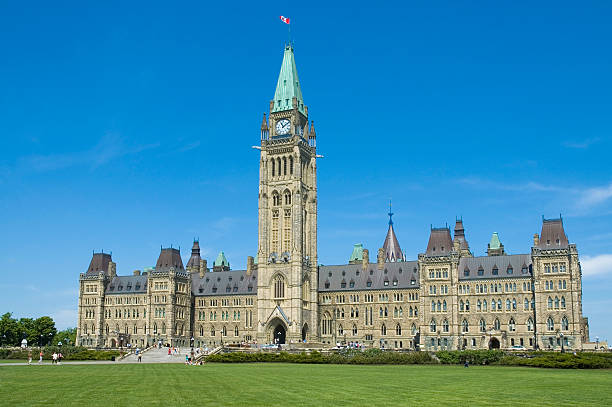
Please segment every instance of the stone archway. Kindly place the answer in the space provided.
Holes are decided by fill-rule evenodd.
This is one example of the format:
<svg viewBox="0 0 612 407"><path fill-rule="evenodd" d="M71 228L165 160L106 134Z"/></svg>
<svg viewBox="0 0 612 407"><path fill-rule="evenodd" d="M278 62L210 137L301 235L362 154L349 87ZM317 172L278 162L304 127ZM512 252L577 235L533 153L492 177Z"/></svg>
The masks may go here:
<svg viewBox="0 0 612 407"><path fill-rule="evenodd" d="M116 348L117 346L116 340L115 339L111 339L111 348Z"/></svg>
<svg viewBox="0 0 612 407"><path fill-rule="evenodd" d="M499 349L500 347L500 343L498 339L494 337L492 337L489 342L489 349Z"/></svg>
<svg viewBox="0 0 612 407"><path fill-rule="evenodd" d="M307 338L308 330L308 325L309 324L305 323L302 329L302 342L305 342Z"/></svg>

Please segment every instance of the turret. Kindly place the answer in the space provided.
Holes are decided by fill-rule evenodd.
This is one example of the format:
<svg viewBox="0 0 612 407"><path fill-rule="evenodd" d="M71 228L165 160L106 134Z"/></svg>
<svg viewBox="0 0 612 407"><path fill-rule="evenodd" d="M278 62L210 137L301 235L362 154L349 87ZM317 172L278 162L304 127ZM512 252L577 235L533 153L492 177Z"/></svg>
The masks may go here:
<svg viewBox="0 0 612 407"><path fill-rule="evenodd" d="M487 255L490 256L499 256L504 255L506 254L503 245L499 239L498 233L497 232L493 232L490 242L488 245L487 251Z"/></svg>
<svg viewBox="0 0 612 407"><path fill-rule="evenodd" d="M263 119L261 127L261 140L268 140L269 136L269 128L265 112L263 115Z"/></svg>
<svg viewBox="0 0 612 407"><path fill-rule="evenodd" d="M389 214L388 212L389 220L388 232L383 245L384 253L384 261L387 262L404 261L405 259L394 231L392 218L393 214L391 211L391 201L389 204Z"/></svg>
<svg viewBox="0 0 612 407"><path fill-rule="evenodd" d="M199 241L195 239L194 239L191 256L187 264L186 270L192 272L192 273L199 272L201 259L200 254L200 250Z"/></svg>

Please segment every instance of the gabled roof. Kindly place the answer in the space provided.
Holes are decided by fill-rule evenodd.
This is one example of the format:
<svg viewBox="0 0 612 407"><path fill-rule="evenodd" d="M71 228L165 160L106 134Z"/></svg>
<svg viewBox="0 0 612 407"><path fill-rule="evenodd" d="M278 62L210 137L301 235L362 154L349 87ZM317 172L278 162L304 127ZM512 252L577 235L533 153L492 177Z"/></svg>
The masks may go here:
<svg viewBox="0 0 612 407"><path fill-rule="evenodd" d="M298 76L292 45L285 45L284 55L273 101L274 104L271 112L275 112L289 110L293 108L292 103L293 97L296 97L298 105L298 110L305 115L305 108Z"/></svg>
<svg viewBox="0 0 612 407"><path fill-rule="evenodd" d="M318 271L318 292L344 291L392 289L419 288L418 261L398 261L400 262L385 263L384 269L378 269L376 263L370 263L365 270L361 264L355 264L324 266L319 266Z"/></svg>
<svg viewBox="0 0 612 407"><path fill-rule="evenodd" d="M427 248L425 255L431 257L448 255L453 249L453 243L450 234L450 230L447 226L443 228L432 228L431 230Z"/></svg>
<svg viewBox="0 0 612 407"><path fill-rule="evenodd" d="M147 275L138 275L136 276L115 276L106 287L105 292L107 294L132 294L147 293Z"/></svg>
<svg viewBox="0 0 612 407"><path fill-rule="evenodd" d="M192 273L192 292L194 296L215 296L242 295L257 294L257 271L253 271L249 276L245 270L233 270L231 271L221 271L204 273L202 278L198 273Z"/></svg>
<svg viewBox="0 0 612 407"><path fill-rule="evenodd" d="M528 272L531 262L531 254L518 254L516 255L486 256L476 257L461 257L458 268L459 280L495 279L504 278L527 278L531 276ZM523 273L523 268L527 268L527 273ZM498 274L493 274L496 268Z"/></svg>
<svg viewBox="0 0 612 407"><path fill-rule="evenodd" d="M169 269L173 267L177 270L184 270L182 259L179 250L174 248L162 248L155 267L155 271L164 271Z"/></svg>
<svg viewBox="0 0 612 407"><path fill-rule="evenodd" d="M557 219L543 219L541 233L538 248L567 248L569 243L566 234L565 235L562 219L561 217Z"/></svg>

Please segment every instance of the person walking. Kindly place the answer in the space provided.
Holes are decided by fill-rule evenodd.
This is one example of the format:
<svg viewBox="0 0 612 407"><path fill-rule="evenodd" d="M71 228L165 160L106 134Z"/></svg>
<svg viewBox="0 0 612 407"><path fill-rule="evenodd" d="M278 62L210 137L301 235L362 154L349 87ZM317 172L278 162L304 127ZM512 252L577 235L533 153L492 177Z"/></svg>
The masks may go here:
<svg viewBox="0 0 612 407"><path fill-rule="evenodd" d="M52 355L52 364L56 364L57 360L57 354L55 351Z"/></svg>
<svg viewBox="0 0 612 407"><path fill-rule="evenodd" d="M31 365L32 359L32 352L30 349L28 352L28 365Z"/></svg>
<svg viewBox="0 0 612 407"><path fill-rule="evenodd" d="M63 357L63 353L62 355L60 351L58 354L58 364L62 364L61 363Z"/></svg>
<svg viewBox="0 0 612 407"><path fill-rule="evenodd" d="M41 350L39 354L39 360L38 364L41 365L43 360L43 351Z"/></svg>

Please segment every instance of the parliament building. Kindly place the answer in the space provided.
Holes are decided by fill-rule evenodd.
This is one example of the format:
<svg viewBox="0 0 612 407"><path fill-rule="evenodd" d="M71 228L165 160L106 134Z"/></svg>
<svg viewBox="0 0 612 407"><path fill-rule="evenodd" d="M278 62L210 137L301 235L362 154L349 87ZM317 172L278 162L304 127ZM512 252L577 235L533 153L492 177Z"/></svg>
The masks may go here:
<svg viewBox="0 0 612 407"><path fill-rule="evenodd" d="M316 132L303 99L292 46L286 48L268 117L264 114L261 129L258 211L258 242L256 255L247 257L246 270L233 270L222 251L210 267L200 255L199 242L195 240L186 266L177 248L162 248L155 266L123 276L118 275L110 253L94 253L88 268L80 277L78 309L77 342L82 346L104 348L132 346L144 347L160 341L175 346L204 346L237 343L277 343L316 347L352 343L389 349L422 350L507 348L523 346L528 349L580 349L588 340L588 319L582 315L581 267L576 245L569 242L561 219L542 219L540 234L534 234L531 252L523 254L507 254L497 233L493 233L485 256L474 257L468 242L462 219L457 219L454 227L431 228L428 242L416 259L407 260L396 237L390 210L388 229L383 245L372 253L356 243L346 265L320 266L317 251L317 169Z"/></svg>

